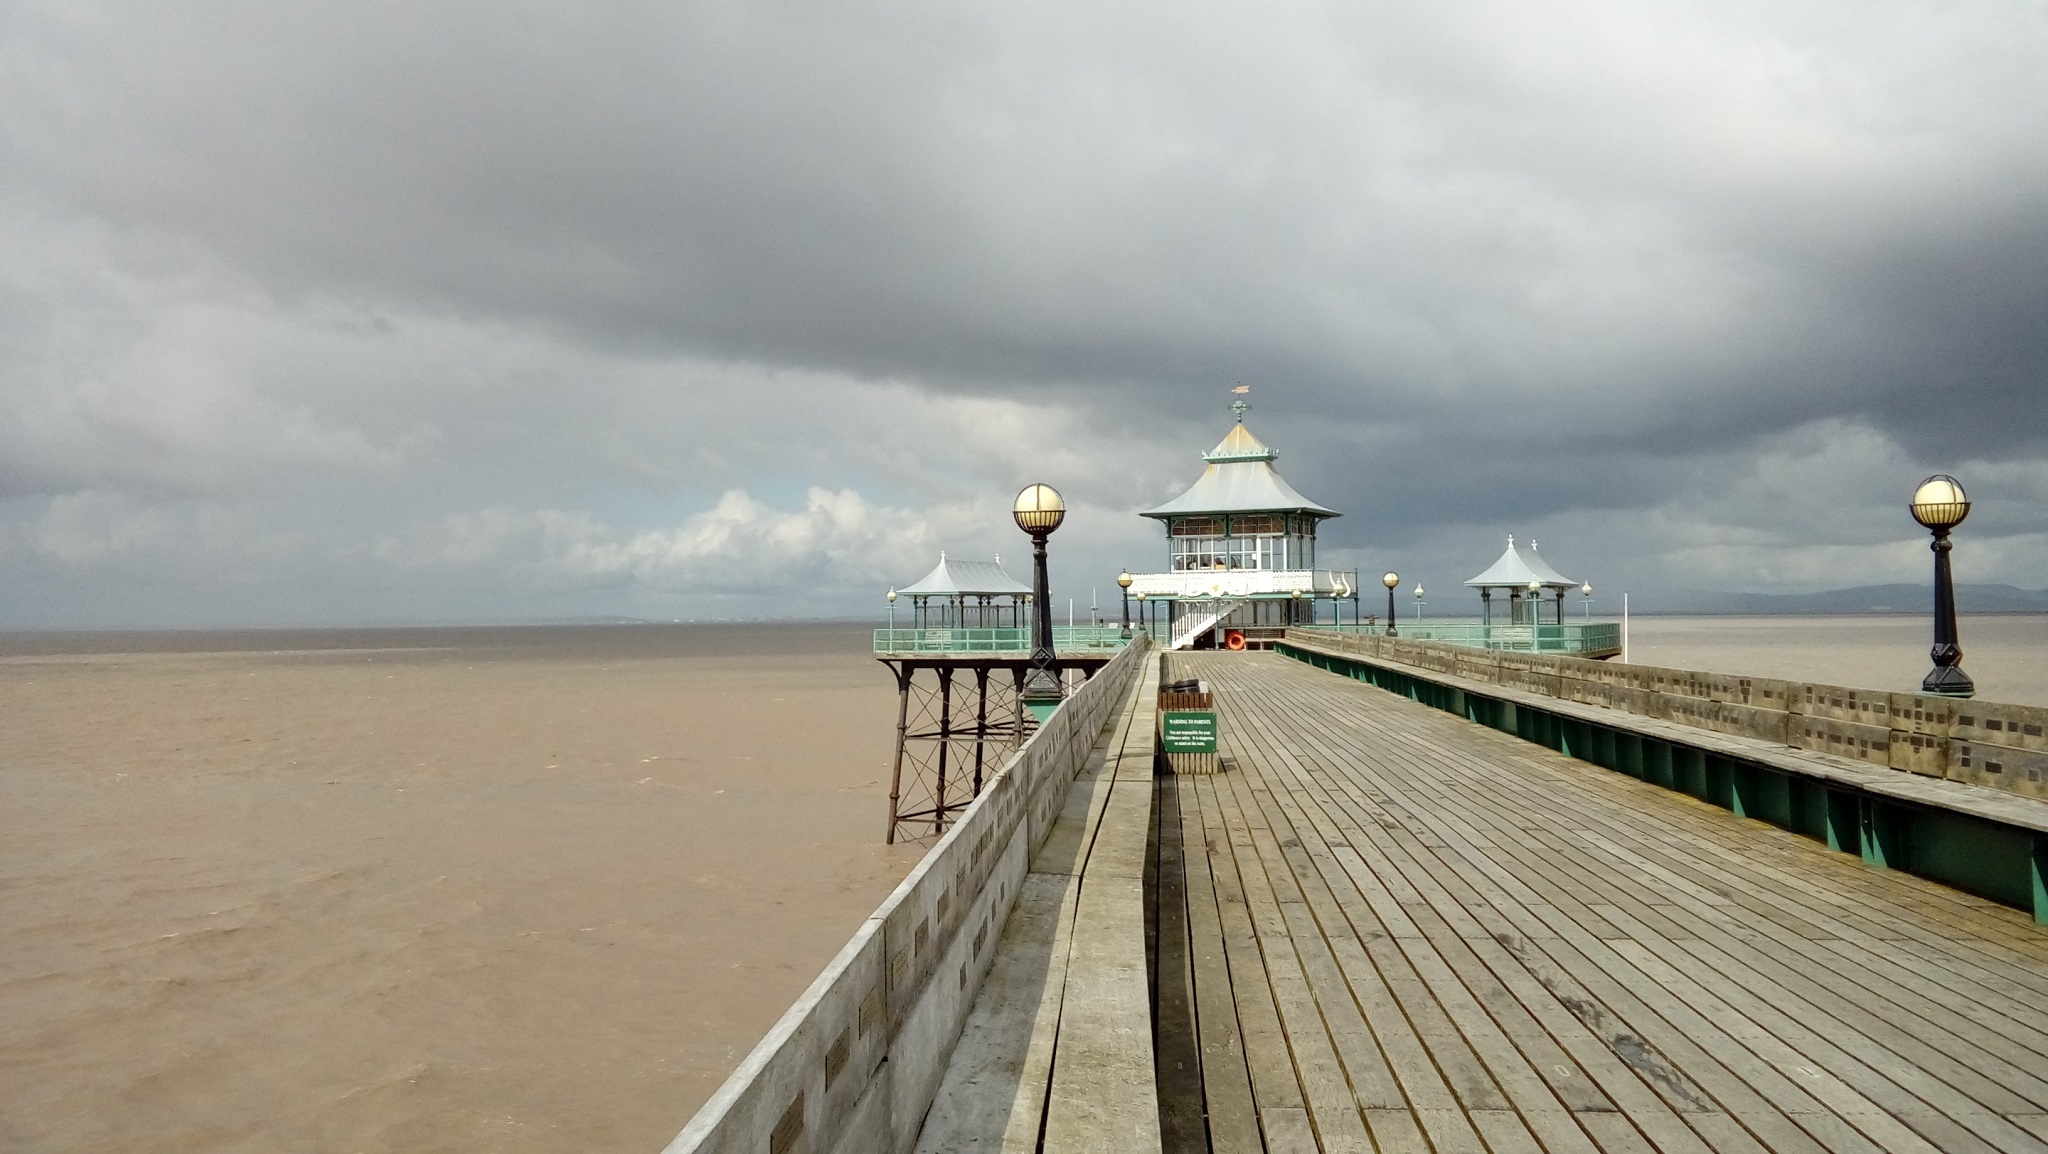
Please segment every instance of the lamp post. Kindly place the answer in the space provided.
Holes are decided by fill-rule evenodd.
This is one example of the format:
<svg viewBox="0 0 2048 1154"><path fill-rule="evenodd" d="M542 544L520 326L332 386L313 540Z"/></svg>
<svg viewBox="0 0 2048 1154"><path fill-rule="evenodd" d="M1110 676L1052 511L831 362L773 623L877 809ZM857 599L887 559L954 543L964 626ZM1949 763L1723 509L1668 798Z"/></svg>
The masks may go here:
<svg viewBox="0 0 2048 1154"><path fill-rule="evenodd" d="M1528 606L1529 623L1531 627L1531 652L1537 652L1540 645L1538 630L1540 615L1541 596L1543 587L1540 580L1532 578L1525 589Z"/></svg>
<svg viewBox="0 0 2048 1154"><path fill-rule="evenodd" d="M892 587L887 594L889 616L890 644L893 649L895 642L894 634L895 628L895 619L894 614L898 597L897 591Z"/></svg>
<svg viewBox="0 0 2048 1154"><path fill-rule="evenodd" d="M1935 555L1933 644L1930 653L1934 667L1922 682L1922 693L1965 698L1974 696L1974 682L1960 667L1962 652L1959 644L1950 561L1950 531L1967 517L1971 504L1959 482L1947 475L1934 475L1919 484L1909 506L1916 521L1930 530L1934 539L1930 547Z"/></svg>
<svg viewBox="0 0 2048 1154"><path fill-rule="evenodd" d="M1589 582L1581 585L1582 601L1585 620L1590 621L1590 611L1593 589Z"/></svg>
<svg viewBox="0 0 2048 1154"><path fill-rule="evenodd" d="M1133 582L1133 577L1127 570L1120 573L1117 582L1122 591L1122 618L1121 639L1128 640L1133 636L1130 618L1130 589Z"/></svg>
<svg viewBox="0 0 2048 1154"><path fill-rule="evenodd" d="M1394 593L1400 581L1399 575L1395 572L1389 571L1383 577L1383 583L1387 589L1388 605L1387 624L1383 635L1389 637L1397 637L1396 619Z"/></svg>
<svg viewBox="0 0 2048 1154"><path fill-rule="evenodd" d="M1062 524L1065 513L1063 500L1056 490L1046 484L1031 484L1022 489L1013 504L1013 520L1032 539L1034 564L1034 646L1027 675L1019 698L1041 723L1057 708L1063 697L1063 689L1055 668L1056 657L1053 645L1047 563L1047 537Z"/></svg>
<svg viewBox="0 0 2048 1154"><path fill-rule="evenodd" d="M1141 591L1135 595L1139 604L1139 616L1148 637L1152 636L1152 624L1151 617L1147 609L1147 594Z"/></svg>
<svg viewBox="0 0 2048 1154"><path fill-rule="evenodd" d="M1299 616L1300 602L1303 596L1303 590L1297 587L1291 591L1291 606L1288 618L1288 625L1299 624Z"/></svg>
<svg viewBox="0 0 2048 1154"><path fill-rule="evenodd" d="M1413 592L1416 607L1415 618L1418 624L1422 618L1422 609L1426 603L1423 599L1425 595L1424 587L1418 582Z"/></svg>

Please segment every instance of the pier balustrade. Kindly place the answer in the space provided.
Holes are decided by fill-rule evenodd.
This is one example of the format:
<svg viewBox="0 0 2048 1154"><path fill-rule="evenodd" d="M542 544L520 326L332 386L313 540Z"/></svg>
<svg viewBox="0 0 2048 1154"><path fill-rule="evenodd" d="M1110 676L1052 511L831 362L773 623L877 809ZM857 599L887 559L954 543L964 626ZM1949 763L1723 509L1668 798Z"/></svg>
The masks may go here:
<svg viewBox="0 0 2048 1154"><path fill-rule="evenodd" d="M1026 628L943 628L875 629L874 634L874 652L879 655L922 654L1030 653L1033 647L1032 629ZM1121 650L1128 642L1118 625L1053 627L1054 648L1057 653L1103 653Z"/></svg>
<svg viewBox="0 0 2048 1154"><path fill-rule="evenodd" d="M1621 627L1618 622L1585 622L1496 624L1474 621L1422 621L1403 621L1399 626L1400 639L1501 651L1601 658L1620 654L1622 648ZM1303 627L1303 631L1350 635L1383 633L1383 625L1348 624L1341 626Z"/></svg>
<svg viewBox="0 0 2048 1154"><path fill-rule="evenodd" d="M1032 858L1052 828L1073 782L1108 722L1124 708L1151 646L1143 639L1125 647L1119 638L1120 652L1064 702L1002 766L946 832L666 1149L665 1154L782 1154L787 1151L909 1151L917 1138Z"/></svg>

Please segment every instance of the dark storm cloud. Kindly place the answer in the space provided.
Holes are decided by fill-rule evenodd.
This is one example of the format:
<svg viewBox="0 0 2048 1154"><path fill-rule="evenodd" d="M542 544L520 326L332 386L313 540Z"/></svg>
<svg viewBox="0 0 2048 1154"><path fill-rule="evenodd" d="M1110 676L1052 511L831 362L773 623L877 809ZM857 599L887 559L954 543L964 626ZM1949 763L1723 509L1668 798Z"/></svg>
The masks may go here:
<svg viewBox="0 0 2048 1154"><path fill-rule="evenodd" d="M2048 159L2036 127L2048 96L2048 17L2030 5L1683 4L1299 7L1272 12L1195 7L877 5L245 5L176 8L16 5L1 13L0 148L14 261L0 334L19 434L0 434L0 494L31 502L104 489L133 501L270 492L268 459L315 462L305 501L347 507L339 488L369 484L359 536L400 512L428 524L506 501L529 509L606 500L623 484L711 497L781 461L791 493L838 462L912 506L1012 480L1010 466L903 468L891 424L832 415L856 384L912 421L949 397L1059 406L1088 428L1127 423L1144 447L1077 480L1106 506L1143 504L1217 434L1224 387L1256 382L1260 424L1299 483L1355 514L1336 530L1350 544L1420 542L1442 529L1574 514L1721 517L1698 498L1870 432L1898 470L1960 459L2034 469L2048 447ZM1056 446L1027 423L1014 438L1041 456ZM740 381L754 405L701 404ZM1791 499L1792 523L1825 514Z"/></svg>

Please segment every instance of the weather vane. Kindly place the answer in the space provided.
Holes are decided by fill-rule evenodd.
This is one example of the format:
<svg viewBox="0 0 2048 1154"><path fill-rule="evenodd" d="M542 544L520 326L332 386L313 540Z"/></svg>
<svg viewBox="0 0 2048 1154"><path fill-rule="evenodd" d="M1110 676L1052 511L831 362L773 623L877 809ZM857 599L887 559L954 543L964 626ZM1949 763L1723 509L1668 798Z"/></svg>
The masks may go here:
<svg viewBox="0 0 2048 1154"><path fill-rule="evenodd" d="M1239 382L1232 392L1239 397L1230 406L1237 417L1238 422L1242 423L1244 413L1250 408L1249 402L1244 398L1250 393L1250 386Z"/></svg>

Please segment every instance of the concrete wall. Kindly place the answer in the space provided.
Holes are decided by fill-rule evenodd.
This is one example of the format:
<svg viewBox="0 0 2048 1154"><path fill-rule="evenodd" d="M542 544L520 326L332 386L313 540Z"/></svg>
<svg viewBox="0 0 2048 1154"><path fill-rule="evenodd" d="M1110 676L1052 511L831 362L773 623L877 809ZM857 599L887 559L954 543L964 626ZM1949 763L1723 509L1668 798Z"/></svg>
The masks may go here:
<svg viewBox="0 0 2048 1154"><path fill-rule="evenodd" d="M1031 857L1060 811L1068 789L1113 713L1125 700L1148 647L1142 636L1081 687L1000 770L978 798L870 918L669 1146L665 1154L762 1154L899 1151L911 1149L974 1000Z"/></svg>
<svg viewBox="0 0 2048 1154"><path fill-rule="evenodd" d="M1467 678L1833 755L1918 774L1995 788L2030 797L2048 797L2048 709L1628 664L1559 656L1495 651L1335 630L1297 629L1289 633L1319 645Z"/></svg>

